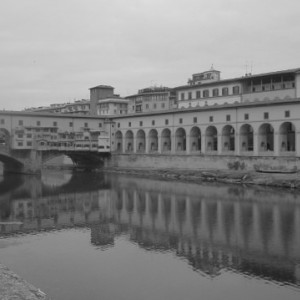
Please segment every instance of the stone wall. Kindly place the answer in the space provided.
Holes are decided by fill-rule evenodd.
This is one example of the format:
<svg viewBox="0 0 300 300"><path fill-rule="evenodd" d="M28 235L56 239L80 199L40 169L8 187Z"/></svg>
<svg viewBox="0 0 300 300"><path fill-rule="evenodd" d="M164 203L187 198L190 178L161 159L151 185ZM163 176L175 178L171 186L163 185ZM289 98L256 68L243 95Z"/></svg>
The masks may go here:
<svg viewBox="0 0 300 300"><path fill-rule="evenodd" d="M257 157L235 156L204 155L173 155L129 154L113 154L107 167L140 168L165 169L171 168L182 169L192 169L190 170L201 169L240 170L251 171L257 168L268 169L275 169L290 170L295 168L300 169L300 162L299 158L291 157Z"/></svg>

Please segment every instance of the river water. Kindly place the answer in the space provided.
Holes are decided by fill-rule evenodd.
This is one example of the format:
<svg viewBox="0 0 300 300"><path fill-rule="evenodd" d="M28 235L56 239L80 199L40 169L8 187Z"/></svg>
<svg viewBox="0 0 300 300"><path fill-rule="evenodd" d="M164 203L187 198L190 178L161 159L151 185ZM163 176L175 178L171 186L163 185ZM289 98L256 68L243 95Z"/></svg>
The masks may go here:
<svg viewBox="0 0 300 300"><path fill-rule="evenodd" d="M273 299L300 299L300 193L287 190L204 183L199 185L172 181L153 180L116 175L89 173L75 173L46 171L41 178L8 175L0 177L0 262L56 300L97 299L128 300L141 299L146 300L231 299Z"/></svg>

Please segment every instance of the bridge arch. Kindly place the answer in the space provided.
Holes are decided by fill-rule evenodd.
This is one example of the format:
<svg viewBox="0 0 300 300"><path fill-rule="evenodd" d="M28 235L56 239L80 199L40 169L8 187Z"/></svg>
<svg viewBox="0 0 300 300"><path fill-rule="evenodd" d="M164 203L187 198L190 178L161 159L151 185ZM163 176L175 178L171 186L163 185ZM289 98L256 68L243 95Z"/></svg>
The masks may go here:
<svg viewBox="0 0 300 300"><path fill-rule="evenodd" d="M9 172L22 173L22 172L24 165L20 160L16 159L5 153L1 153L0 151L0 162L4 163L3 164L3 167L4 173Z"/></svg>

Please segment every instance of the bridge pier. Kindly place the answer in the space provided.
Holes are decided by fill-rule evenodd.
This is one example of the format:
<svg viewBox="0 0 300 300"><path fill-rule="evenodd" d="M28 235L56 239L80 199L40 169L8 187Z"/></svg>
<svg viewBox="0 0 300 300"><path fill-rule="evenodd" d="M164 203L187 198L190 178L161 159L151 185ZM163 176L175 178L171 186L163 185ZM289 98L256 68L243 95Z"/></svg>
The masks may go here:
<svg viewBox="0 0 300 300"><path fill-rule="evenodd" d="M39 175L41 174L42 162L41 154L39 151L33 150L11 150L10 155L15 159L13 160L8 160L4 162L4 173L15 173L28 174Z"/></svg>

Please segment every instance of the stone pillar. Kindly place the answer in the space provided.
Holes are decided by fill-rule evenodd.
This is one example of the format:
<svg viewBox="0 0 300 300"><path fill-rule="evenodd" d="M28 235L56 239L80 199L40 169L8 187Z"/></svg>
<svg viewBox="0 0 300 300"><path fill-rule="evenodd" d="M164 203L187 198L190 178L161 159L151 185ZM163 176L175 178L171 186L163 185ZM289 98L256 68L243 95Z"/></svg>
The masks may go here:
<svg viewBox="0 0 300 300"><path fill-rule="evenodd" d="M186 135L186 154L190 154L190 135Z"/></svg>
<svg viewBox="0 0 300 300"><path fill-rule="evenodd" d="M202 136L201 134L201 153L204 154L206 153L206 137L204 133Z"/></svg>
<svg viewBox="0 0 300 300"><path fill-rule="evenodd" d="M8 162L4 164L4 173L13 173L30 174L41 175L42 161L42 155L40 151L34 150L15 150L10 153L11 157L15 159L15 161Z"/></svg>
<svg viewBox="0 0 300 300"><path fill-rule="evenodd" d="M135 137L133 137L133 146L132 144L133 148L133 153L137 153L137 147L136 142L137 144L137 138Z"/></svg>
<svg viewBox="0 0 300 300"><path fill-rule="evenodd" d="M145 134L145 153L149 153L149 148L148 148L150 144L149 141L149 136L146 136Z"/></svg>
<svg viewBox="0 0 300 300"><path fill-rule="evenodd" d="M300 131L296 132L296 156L299 157L300 155Z"/></svg>
<svg viewBox="0 0 300 300"><path fill-rule="evenodd" d="M279 132L274 132L274 148L273 153L274 151L274 156L279 156L280 151L278 150L280 150L279 147L279 136L280 136Z"/></svg>
<svg viewBox="0 0 300 300"><path fill-rule="evenodd" d="M158 144L158 153L162 153L162 140L160 139L162 139L161 135L158 135L158 142L157 140Z"/></svg>
<svg viewBox="0 0 300 300"><path fill-rule="evenodd" d="M222 134L218 134L217 137L217 143L218 151L217 151L219 155L222 154L222 147L223 149L222 140Z"/></svg>
<svg viewBox="0 0 300 300"><path fill-rule="evenodd" d="M235 155L240 155L240 134L236 132L235 133Z"/></svg>
<svg viewBox="0 0 300 300"><path fill-rule="evenodd" d="M258 156L258 147L259 143L258 138L258 136L259 138L258 133L253 133L253 154L254 156Z"/></svg>
<svg viewBox="0 0 300 300"><path fill-rule="evenodd" d="M176 139L175 135L171 133L171 137L170 135L171 141L171 153L174 154L176 153Z"/></svg>
<svg viewBox="0 0 300 300"><path fill-rule="evenodd" d="M126 153L126 140L125 137L122 141L122 153Z"/></svg>

